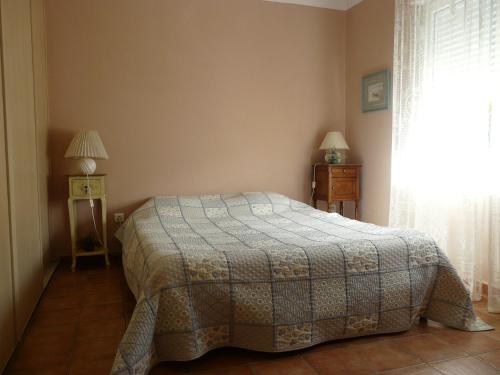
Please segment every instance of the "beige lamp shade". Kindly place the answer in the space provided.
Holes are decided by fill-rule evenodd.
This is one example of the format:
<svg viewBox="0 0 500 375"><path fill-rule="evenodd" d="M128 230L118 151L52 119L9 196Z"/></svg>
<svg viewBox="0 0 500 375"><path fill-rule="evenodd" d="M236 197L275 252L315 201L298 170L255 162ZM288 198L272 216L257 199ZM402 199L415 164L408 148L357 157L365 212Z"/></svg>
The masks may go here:
<svg viewBox="0 0 500 375"><path fill-rule="evenodd" d="M96 171L96 162L92 159L108 159L109 157L96 130L82 130L75 135L65 153L64 157L67 158L79 159L79 165L81 172L87 175L92 174Z"/></svg>
<svg viewBox="0 0 500 375"><path fill-rule="evenodd" d="M110 159L105 149L101 139L97 131L93 130L82 130L75 135L70 144L64 156L66 158L71 158L78 159L82 158L103 159Z"/></svg>
<svg viewBox="0 0 500 375"><path fill-rule="evenodd" d="M338 150L349 150L349 147L346 142L341 132L337 131L332 131L327 133L323 141L320 146L320 150L331 150L329 149Z"/></svg>

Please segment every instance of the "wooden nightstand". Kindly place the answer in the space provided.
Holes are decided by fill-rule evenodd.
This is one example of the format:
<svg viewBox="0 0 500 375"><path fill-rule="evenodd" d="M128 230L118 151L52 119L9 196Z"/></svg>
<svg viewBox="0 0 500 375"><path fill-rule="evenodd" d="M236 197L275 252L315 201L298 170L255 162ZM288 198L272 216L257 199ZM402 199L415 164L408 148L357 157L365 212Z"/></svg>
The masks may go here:
<svg viewBox="0 0 500 375"><path fill-rule="evenodd" d="M360 182L360 177L361 165L357 164L317 164L315 174L316 185L313 197L313 203L316 208L318 200L326 201L328 205L328 212L333 202L339 202L339 213L343 216L343 201L355 201L355 218L359 219Z"/></svg>
<svg viewBox="0 0 500 375"><path fill-rule="evenodd" d="M105 175L93 175L85 176L78 175L74 176L68 176L69 186L69 193L68 204L70 225L72 253L72 270L75 270L77 257L84 256L104 255L106 266L109 266L108 249L107 245L106 216L107 210L105 188ZM102 242L103 246L93 251L85 251L78 248L77 223L77 200L89 200L90 198L101 201Z"/></svg>

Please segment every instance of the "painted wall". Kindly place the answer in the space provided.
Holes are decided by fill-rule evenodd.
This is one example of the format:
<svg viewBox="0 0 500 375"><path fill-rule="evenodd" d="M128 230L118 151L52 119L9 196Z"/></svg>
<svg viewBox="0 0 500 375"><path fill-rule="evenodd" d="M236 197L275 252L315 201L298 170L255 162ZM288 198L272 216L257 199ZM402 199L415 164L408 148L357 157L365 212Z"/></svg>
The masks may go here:
<svg viewBox="0 0 500 375"><path fill-rule="evenodd" d="M347 56L346 99L346 122L347 140L350 147L351 162L363 163L362 176L362 189L361 212L362 220L382 225L388 225L390 186L392 116L390 110L365 113L361 113L361 79L365 75L386 69L392 69L394 21L394 0L366 0L347 11L347 41L346 46Z"/></svg>
<svg viewBox="0 0 500 375"><path fill-rule="evenodd" d="M67 173L76 172L74 162L62 158L74 133L83 128L98 130L110 156L110 161L98 161L98 172L107 173L109 221L113 212L120 211L128 213L153 195L266 190L279 192L307 202L310 189L311 163L323 157L317 149L325 133L330 129L345 130L346 12L252 0L47 0L49 89L51 121L49 129L51 176L49 204L51 213L51 243L61 253L68 254L70 245L67 212ZM110 236L116 228L113 223L109 230Z"/></svg>

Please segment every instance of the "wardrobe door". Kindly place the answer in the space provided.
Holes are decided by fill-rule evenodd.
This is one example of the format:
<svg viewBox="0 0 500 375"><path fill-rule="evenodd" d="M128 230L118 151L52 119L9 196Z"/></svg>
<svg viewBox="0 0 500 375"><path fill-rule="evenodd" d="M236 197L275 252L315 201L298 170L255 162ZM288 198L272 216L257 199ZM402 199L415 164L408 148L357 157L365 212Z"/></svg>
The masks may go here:
<svg viewBox="0 0 500 375"><path fill-rule="evenodd" d="M36 132L35 121L32 45L30 0L0 0L1 12L4 77L4 94L7 147L7 156L11 226L16 334L21 335L37 302L42 290L43 274L40 234Z"/></svg>
<svg viewBox="0 0 500 375"><path fill-rule="evenodd" d="M49 119L48 106L48 91L46 34L45 0L31 0L32 42L35 103L36 134L37 138L38 176L39 203L41 236L41 244L44 273L44 286L48 282L57 264L57 258L50 252L49 239L48 189L49 172L48 143L48 123Z"/></svg>
<svg viewBox="0 0 500 375"><path fill-rule="evenodd" d="M14 321L13 298L11 263L11 254L9 224L9 216L7 178L6 158L4 123L3 100L0 100L0 240L0 340L0 374L14 349L15 343ZM0 74L0 99L3 99L1 94L2 84L2 78Z"/></svg>

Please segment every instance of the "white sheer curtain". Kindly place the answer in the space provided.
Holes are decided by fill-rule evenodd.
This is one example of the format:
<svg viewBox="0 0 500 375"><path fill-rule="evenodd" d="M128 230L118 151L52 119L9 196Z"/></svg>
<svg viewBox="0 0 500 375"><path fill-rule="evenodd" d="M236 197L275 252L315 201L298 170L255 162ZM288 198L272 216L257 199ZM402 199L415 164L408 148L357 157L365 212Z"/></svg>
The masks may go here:
<svg viewBox="0 0 500 375"><path fill-rule="evenodd" d="M462 276L474 300L481 299L481 283L488 283L488 310L500 313L500 44L500 0L396 0L393 119L392 173L390 225L415 228L433 236Z"/></svg>

